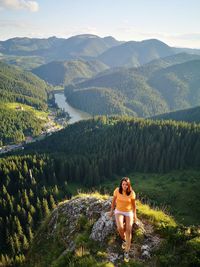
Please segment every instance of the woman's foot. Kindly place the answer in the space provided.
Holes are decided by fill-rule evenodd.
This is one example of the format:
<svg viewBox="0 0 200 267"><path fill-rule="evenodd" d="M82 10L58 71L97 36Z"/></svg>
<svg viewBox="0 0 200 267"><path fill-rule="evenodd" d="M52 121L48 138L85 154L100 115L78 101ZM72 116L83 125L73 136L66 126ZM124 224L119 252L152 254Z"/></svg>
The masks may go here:
<svg viewBox="0 0 200 267"><path fill-rule="evenodd" d="M129 262L129 252L124 252L124 260L125 262Z"/></svg>
<svg viewBox="0 0 200 267"><path fill-rule="evenodd" d="M126 247L126 241L124 239L122 242L122 249L125 249Z"/></svg>

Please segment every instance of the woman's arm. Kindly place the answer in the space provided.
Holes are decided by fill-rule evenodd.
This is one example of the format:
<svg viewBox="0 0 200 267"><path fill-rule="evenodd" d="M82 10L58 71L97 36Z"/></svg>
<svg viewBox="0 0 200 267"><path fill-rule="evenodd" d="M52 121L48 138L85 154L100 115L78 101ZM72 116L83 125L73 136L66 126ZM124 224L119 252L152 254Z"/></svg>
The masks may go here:
<svg viewBox="0 0 200 267"><path fill-rule="evenodd" d="M111 218L113 216L113 212L115 208L116 202L116 198L118 197L114 196L113 195L113 199L111 205L111 210L109 215L110 215Z"/></svg>
<svg viewBox="0 0 200 267"><path fill-rule="evenodd" d="M137 222L137 218L136 207L136 199L131 199L132 204L133 208L134 216L134 222L136 223Z"/></svg>

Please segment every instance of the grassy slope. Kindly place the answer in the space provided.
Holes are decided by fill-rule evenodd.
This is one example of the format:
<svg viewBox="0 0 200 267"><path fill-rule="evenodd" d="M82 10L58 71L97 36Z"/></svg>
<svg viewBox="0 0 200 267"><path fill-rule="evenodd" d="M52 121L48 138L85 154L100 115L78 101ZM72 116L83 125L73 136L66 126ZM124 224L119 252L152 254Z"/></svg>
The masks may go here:
<svg viewBox="0 0 200 267"><path fill-rule="evenodd" d="M27 258L29 260L25 264L26 267L40 267L47 266L58 267L71 266L76 267L80 266L85 267L93 266L100 267L115 267L112 263L106 261L107 247L116 245L117 241L113 235L102 244L96 242L89 239L89 237L93 223L87 220L84 216L80 217L75 236L74 233L72 239L75 240L76 248L74 253L61 254L66 248L64 242L62 242L64 231L67 231L66 217L59 213L56 224L57 224L56 231L53 237L49 235L49 223L51 217L47 217L43 222L35 237ZM173 218L167 215L162 210L154 210L138 201L137 202L139 209L138 217L141 219L147 220L150 224L153 224L155 228L163 237L166 233L164 234L166 227L174 229L177 225ZM110 195L102 195L97 192L88 194L82 193L77 195L72 198L86 197L90 196L100 199L106 200ZM136 243L140 244L140 239L142 238L141 233L136 231L133 237ZM146 266L141 263L136 263L133 259L130 263L125 265L126 266ZM69 200L62 201L57 206L61 206ZM121 253L121 249L119 245L118 252ZM119 266L124 266L124 262L119 264ZM82 251L80 244L82 244ZM44 236L50 236L47 238Z"/></svg>
<svg viewBox="0 0 200 267"><path fill-rule="evenodd" d="M186 171L174 171L169 173L163 174L136 173L131 173L127 176L131 178L133 188L140 197L146 201L153 204L157 206L161 206L169 212L175 217L177 221L186 225L195 224L199 224L200 220L200 201L198 195L199 195L200 177L200 172L192 170L188 170ZM119 183L120 178L115 181L109 181L101 185L101 188L105 188L105 190L111 192Z"/></svg>
<svg viewBox="0 0 200 267"><path fill-rule="evenodd" d="M9 109L12 110L16 110L16 108L20 106L23 107L24 112L25 111L29 111L33 112L36 117L45 121L47 121L48 113L49 112L43 111L38 110L33 107L28 105L15 102L8 102L10 103L5 103L4 106Z"/></svg>
<svg viewBox="0 0 200 267"><path fill-rule="evenodd" d="M0 103L0 117L2 118L0 121L0 126L1 130L0 139L3 142L0 144L5 145L14 143L18 143L24 140L24 136L32 135L35 136L39 135L44 125L48 120L48 112L38 110L31 106L14 102L8 102L4 103ZM23 110L16 109L19 107L23 108ZM18 137L15 136L18 135Z"/></svg>
<svg viewBox="0 0 200 267"><path fill-rule="evenodd" d="M164 174L136 173L131 173L127 175L131 179L133 187L139 198L152 205L161 207L161 208L174 216L179 223L183 223L185 225L192 225L190 224L198 225L200 221L200 201L198 195L199 195L200 177L200 172L192 170L185 170L183 171L173 171L169 173ZM115 187L119 186L120 176L114 180L107 181L98 188L102 192L108 192L111 194ZM69 191L74 195L79 192L83 191L87 192L87 188L80 184L68 183Z"/></svg>

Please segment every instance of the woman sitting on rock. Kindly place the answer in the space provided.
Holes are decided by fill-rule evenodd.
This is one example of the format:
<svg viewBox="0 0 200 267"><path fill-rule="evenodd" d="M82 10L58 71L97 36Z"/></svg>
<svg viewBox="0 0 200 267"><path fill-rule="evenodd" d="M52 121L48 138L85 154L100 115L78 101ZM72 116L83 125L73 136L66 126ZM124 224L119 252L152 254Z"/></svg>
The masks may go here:
<svg viewBox="0 0 200 267"><path fill-rule="evenodd" d="M128 177L124 177L120 182L120 185L114 191L113 196L113 200L111 206L110 217L114 216L113 215L113 211L114 211L117 228L121 238L123 240L122 247L124 249L125 249L124 255L124 259L127 263L129 260L129 252L131 243L132 235L132 229L133 223L137 223L136 208L136 196L131 186L130 180ZM116 209L115 207L116 204ZM125 226L124 224L125 221Z"/></svg>

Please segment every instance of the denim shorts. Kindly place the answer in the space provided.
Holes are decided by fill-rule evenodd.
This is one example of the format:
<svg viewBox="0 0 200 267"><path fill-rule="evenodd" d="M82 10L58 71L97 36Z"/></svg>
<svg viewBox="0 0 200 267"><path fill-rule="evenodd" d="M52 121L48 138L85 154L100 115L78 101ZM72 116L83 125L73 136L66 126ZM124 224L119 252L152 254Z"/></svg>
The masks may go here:
<svg viewBox="0 0 200 267"><path fill-rule="evenodd" d="M120 211L116 209L115 208L114 214L121 214L125 216L129 216L129 217L133 216L134 212L133 211L123 212L125 211Z"/></svg>

